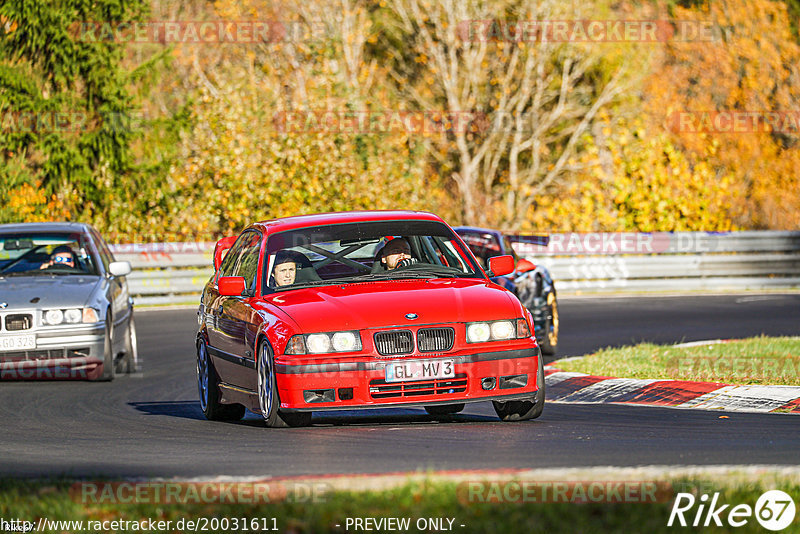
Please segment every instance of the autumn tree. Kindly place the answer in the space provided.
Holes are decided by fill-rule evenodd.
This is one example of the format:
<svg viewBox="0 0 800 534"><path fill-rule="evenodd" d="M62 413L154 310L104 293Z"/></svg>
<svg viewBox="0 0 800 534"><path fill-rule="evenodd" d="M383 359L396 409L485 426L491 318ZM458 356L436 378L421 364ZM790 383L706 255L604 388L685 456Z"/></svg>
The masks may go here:
<svg viewBox="0 0 800 534"><path fill-rule="evenodd" d="M783 3L766 0L715 0L690 9L676 7L673 17L702 24L710 20L713 29L706 38L667 44L645 90L645 109L654 122L670 132L678 147L685 152L692 163L707 159L708 151L713 147L711 182L729 174L732 178L727 189L727 201L737 225L750 228L797 228L800 224L800 175L800 135L797 112L800 107L800 48L792 35L786 7ZM721 113L744 119L740 128L729 130L713 120Z"/></svg>
<svg viewBox="0 0 800 534"><path fill-rule="evenodd" d="M423 145L415 140L414 131L349 128L339 124L304 121L328 113L335 117L395 107L388 99L391 93L379 84L382 77L376 62L364 56L364 46L371 33L366 1L342 0L337 2L311 1L301 6L264 1L215 3L213 16L225 20L260 20L280 23L275 37L248 46L178 47L179 61L191 65L197 98L193 113L194 127L184 135L179 160L169 172L176 189L172 211L179 228L207 235L230 234L253 220L316 212L355 209L434 208L442 195L426 186Z"/></svg>
<svg viewBox="0 0 800 534"><path fill-rule="evenodd" d="M147 3L141 0L123 2L118 0L47 2L31 0L9 0L0 4L0 115L4 123L0 133L0 220L9 221L49 218L75 218L90 220L94 214L103 214L109 207L108 190L129 189L123 184L135 166L130 146L138 134L139 124L134 86L140 71L122 68L124 46L118 43L81 38L80 25L88 21L105 21L115 24L138 19L147 11Z"/></svg>
<svg viewBox="0 0 800 534"><path fill-rule="evenodd" d="M468 128L453 128L449 136L431 139L431 150L441 172L451 175L463 204L462 220L479 224L519 228L535 198L550 191L552 187L569 180L575 169L575 156L581 147L580 139L590 127L597 113L616 99L626 86L625 60L611 43L606 49L550 38L546 33L528 40L519 34L525 21L550 21L592 18L587 10L555 1L529 3L514 1L403 0L387 5L392 14L385 22L388 42L385 51L392 63L397 91L421 109L440 110L450 116L474 112L479 119ZM398 48L397 43L405 43L408 49Z"/></svg>

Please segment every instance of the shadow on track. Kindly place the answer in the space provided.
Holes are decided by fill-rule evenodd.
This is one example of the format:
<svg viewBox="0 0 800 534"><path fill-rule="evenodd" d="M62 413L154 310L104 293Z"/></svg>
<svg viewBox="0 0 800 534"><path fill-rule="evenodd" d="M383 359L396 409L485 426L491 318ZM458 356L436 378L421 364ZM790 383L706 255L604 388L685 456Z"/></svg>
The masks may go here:
<svg viewBox="0 0 800 534"><path fill-rule="evenodd" d="M316 412L312 420L312 426L346 426L369 425L379 426L405 424L409 425L418 424L445 423L451 424L485 422L499 422L496 417L472 414L459 414L439 416L430 415L421 410L403 409L371 409L369 410L348 410L333 412ZM206 421L198 401L156 401L154 402L129 402L128 404L138 411L148 415L160 415L202 421ZM260 414L254 414L248 411L244 419L227 423L253 427L264 426Z"/></svg>
<svg viewBox="0 0 800 534"><path fill-rule="evenodd" d="M153 402L129 402L128 404L139 411L149 415L164 415L183 418L199 420L205 420L199 401L157 401Z"/></svg>

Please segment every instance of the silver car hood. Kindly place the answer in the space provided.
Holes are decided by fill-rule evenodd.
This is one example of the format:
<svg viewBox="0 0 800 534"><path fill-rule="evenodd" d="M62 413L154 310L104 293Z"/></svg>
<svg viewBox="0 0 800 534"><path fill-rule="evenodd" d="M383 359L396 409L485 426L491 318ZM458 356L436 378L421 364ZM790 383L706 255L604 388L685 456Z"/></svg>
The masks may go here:
<svg viewBox="0 0 800 534"><path fill-rule="evenodd" d="M92 275L36 275L34 276L18 276L0 277L0 306L6 302L6 310L25 308L56 308L83 307L88 301L101 280L100 276Z"/></svg>

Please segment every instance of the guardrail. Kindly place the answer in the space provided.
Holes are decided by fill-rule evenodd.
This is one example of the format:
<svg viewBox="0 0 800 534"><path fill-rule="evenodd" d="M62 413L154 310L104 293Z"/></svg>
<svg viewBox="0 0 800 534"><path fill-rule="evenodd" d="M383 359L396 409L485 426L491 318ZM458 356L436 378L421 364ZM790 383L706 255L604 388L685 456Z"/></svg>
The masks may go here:
<svg viewBox="0 0 800 534"><path fill-rule="evenodd" d="M513 243L519 255L546 266L552 274L559 292L582 293L597 293L613 291L649 292L655 291L710 290L755 290L800 288L800 231L748 231L726 233L704 232L657 233L579 233L551 234L548 246ZM162 243L115 245L111 247L117 259L131 262L134 271L127 277L130 290L138 305L197 303L201 290L212 274L213 242L198 243Z"/></svg>

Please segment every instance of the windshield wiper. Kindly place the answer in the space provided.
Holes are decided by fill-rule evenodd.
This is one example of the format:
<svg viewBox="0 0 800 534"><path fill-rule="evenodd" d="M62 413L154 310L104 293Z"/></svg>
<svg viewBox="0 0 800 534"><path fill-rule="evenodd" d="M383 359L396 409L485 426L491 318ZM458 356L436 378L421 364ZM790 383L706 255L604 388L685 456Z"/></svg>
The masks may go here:
<svg viewBox="0 0 800 534"><path fill-rule="evenodd" d="M424 266L416 265L373 274L374 279L394 279L417 278L450 278L459 277L466 274L459 270L451 267L428 265Z"/></svg>
<svg viewBox="0 0 800 534"><path fill-rule="evenodd" d="M332 280L316 280L291 284L289 285L269 288L276 292L280 292L288 290L303 288L326 285L334 285L338 284L343 281L334 279Z"/></svg>

